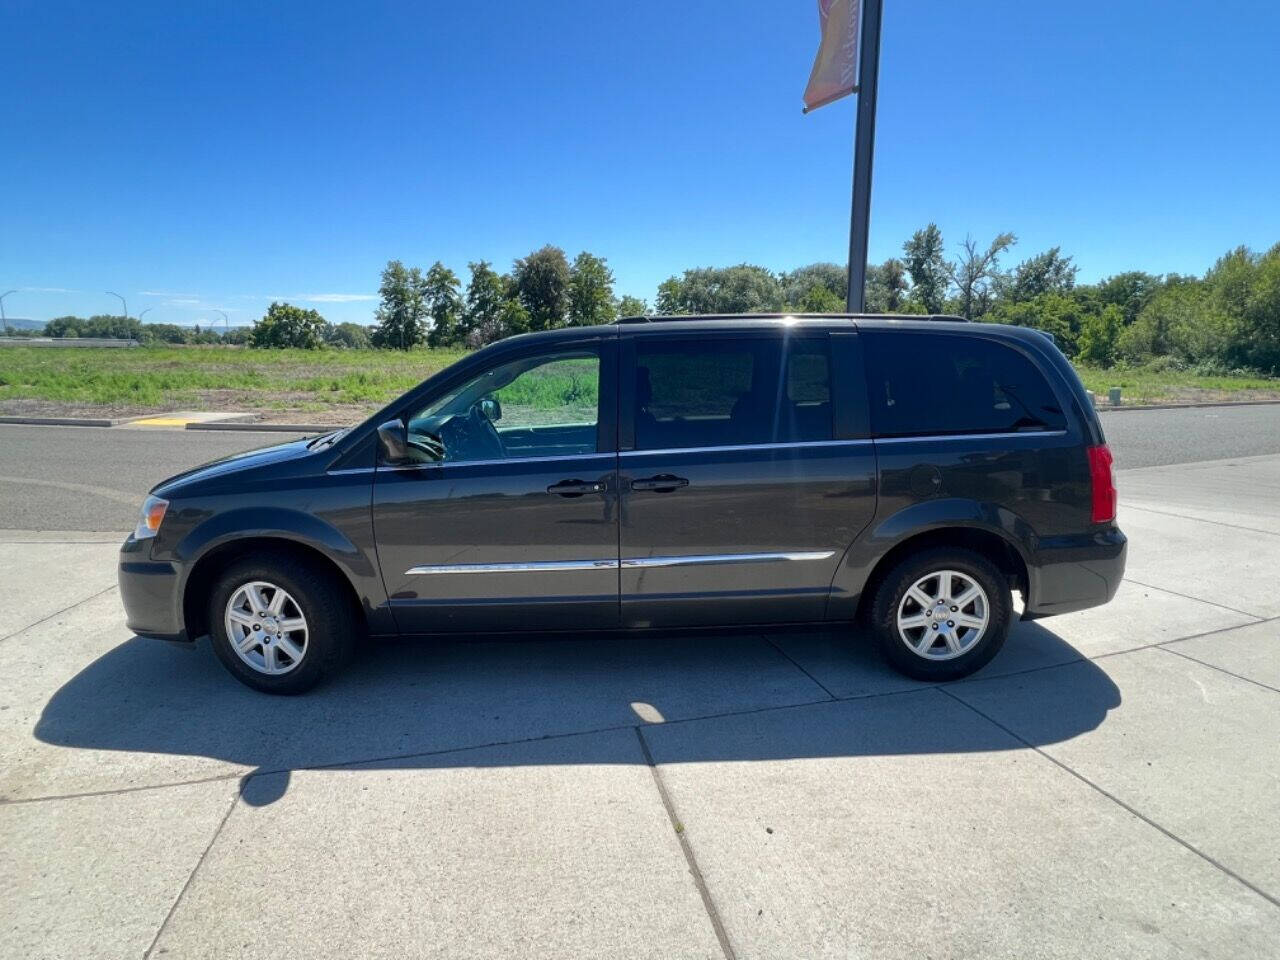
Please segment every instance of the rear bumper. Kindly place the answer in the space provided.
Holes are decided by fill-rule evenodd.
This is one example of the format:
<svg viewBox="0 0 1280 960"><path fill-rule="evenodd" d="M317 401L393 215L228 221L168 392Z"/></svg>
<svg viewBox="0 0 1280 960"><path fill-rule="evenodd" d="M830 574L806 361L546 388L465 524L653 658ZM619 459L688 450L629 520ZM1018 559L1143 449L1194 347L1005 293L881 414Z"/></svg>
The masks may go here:
<svg viewBox="0 0 1280 960"><path fill-rule="evenodd" d="M188 640L182 619L179 571L172 562L149 560L150 541L138 542L131 535L122 546L119 560L118 577L121 597L126 613L126 627L141 636L181 642Z"/></svg>
<svg viewBox="0 0 1280 960"><path fill-rule="evenodd" d="M1033 619L1098 606L1109 602L1114 596L1123 577L1127 554L1127 538L1116 526L1098 532L1079 536L1055 538L1042 541L1032 563L1028 565L1029 590L1023 619Z"/></svg>

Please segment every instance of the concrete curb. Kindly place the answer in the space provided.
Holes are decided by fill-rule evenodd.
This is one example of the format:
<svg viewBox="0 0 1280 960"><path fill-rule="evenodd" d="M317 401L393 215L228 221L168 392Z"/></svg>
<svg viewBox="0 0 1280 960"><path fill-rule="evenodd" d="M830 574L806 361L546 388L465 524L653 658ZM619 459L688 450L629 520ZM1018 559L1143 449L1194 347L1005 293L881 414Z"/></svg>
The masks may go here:
<svg viewBox="0 0 1280 960"><path fill-rule="evenodd" d="M1095 409L1099 412L1114 411L1130 411L1230 407L1266 405L1280 405L1280 400L1245 400L1243 401L1209 401L1203 402L1133 405L1112 406L1104 403L1095 405Z"/></svg>
<svg viewBox="0 0 1280 960"><path fill-rule="evenodd" d="M34 425L55 425L93 427L110 427L127 422L133 418L120 418L116 419L100 418L52 418L9 416L0 416L0 423L9 424Z"/></svg>
<svg viewBox="0 0 1280 960"><path fill-rule="evenodd" d="M333 425L309 424L266 423L209 422L202 423L193 422L185 425L185 430L223 431L268 432L308 433L328 433L343 427Z"/></svg>

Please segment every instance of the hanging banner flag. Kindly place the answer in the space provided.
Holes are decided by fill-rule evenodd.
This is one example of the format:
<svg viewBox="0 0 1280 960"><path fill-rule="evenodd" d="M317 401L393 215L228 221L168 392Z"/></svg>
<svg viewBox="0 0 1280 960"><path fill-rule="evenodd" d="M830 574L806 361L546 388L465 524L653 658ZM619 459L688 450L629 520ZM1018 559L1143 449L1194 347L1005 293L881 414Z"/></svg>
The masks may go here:
<svg viewBox="0 0 1280 960"><path fill-rule="evenodd" d="M821 36L820 45L803 98L806 113L856 91L856 83L859 0L818 0Z"/></svg>

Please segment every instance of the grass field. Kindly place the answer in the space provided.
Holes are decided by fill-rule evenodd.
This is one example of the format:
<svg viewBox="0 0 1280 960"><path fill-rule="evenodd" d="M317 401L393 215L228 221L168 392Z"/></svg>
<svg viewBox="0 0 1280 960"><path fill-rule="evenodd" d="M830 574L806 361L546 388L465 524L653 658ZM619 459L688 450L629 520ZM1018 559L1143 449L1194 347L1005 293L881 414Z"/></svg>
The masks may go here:
<svg viewBox="0 0 1280 960"><path fill-rule="evenodd" d="M307 414L307 419L341 424L363 416L464 355L461 350L355 351L252 350L244 348L151 346L125 349L26 347L0 347L0 412L39 415L92 413L122 416L159 410L206 409L260 412L278 420L285 415Z"/></svg>
<svg viewBox="0 0 1280 960"><path fill-rule="evenodd" d="M357 420L463 355L457 350L373 351L274 351L239 348L159 346L119 349L0 346L0 414L122 416L165 410L200 409L258 412L268 419L296 419L339 424ZM1280 379L1202 375L1181 371L1158 371L1147 368L1106 370L1080 367L1086 386L1104 396L1110 387L1121 386L1126 403L1280 398ZM573 376L561 384L544 383L539 389L589 390ZM533 402L533 398L508 397L505 402ZM537 381L512 386L533 389Z"/></svg>
<svg viewBox="0 0 1280 960"><path fill-rule="evenodd" d="M1220 375L1203 375L1188 371L1154 370L1149 367L1103 369L1077 365L1077 369L1086 387L1104 398L1111 387L1121 387L1124 403L1188 402L1220 400L1280 399L1280 378Z"/></svg>

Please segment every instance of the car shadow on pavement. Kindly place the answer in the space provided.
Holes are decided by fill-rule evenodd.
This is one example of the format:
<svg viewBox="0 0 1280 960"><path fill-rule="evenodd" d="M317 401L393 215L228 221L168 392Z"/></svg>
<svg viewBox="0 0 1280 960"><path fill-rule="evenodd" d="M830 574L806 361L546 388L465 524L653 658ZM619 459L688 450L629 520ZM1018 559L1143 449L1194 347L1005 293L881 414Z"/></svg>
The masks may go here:
<svg viewBox="0 0 1280 960"><path fill-rule="evenodd" d="M371 763L406 768L488 767L538 762L522 742L565 736L558 763L619 763L619 750L589 733L638 727L664 745L657 762L746 761L822 757L997 751L1024 748L1024 743L938 688L904 678L885 666L867 644L822 630L768 633L548 640L405 641L367 644L343 675L301 697L273 697L245 689L225 672L204 640L187 649L134 637L89 664L50 698L34 729L39 741L68 748L205 757L235 765L228 776L249 770L246 788L255 774ZM1059 742L1096 728L1120 701L1119 691L1103 671L1060 638L1036 623L1021 623L1001 655L977 677L944 687L962 697L966 684L1002 684L1001 697L1037 697L1020 679L1058 669L1061 685L1047 742ZM288 789L286 777L261 777L242 793L250 804L271 803ZM165 777L140 757L131 785ZM638 745L632 762L647 763Z"/></svg>

